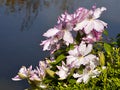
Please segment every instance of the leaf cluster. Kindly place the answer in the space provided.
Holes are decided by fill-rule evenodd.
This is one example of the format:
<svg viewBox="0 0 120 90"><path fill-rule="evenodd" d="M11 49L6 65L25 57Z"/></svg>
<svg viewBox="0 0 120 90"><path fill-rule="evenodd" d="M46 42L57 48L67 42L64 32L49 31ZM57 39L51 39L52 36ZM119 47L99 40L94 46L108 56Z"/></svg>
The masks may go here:
<svg viewBox="0 0 120 90"><path fill-rule="evenodd" d="M118 43L116 38L116 41L107 42L105 41L101 41L94 44L94 48L92 52L93 53L99 56L100 60L100 64L98 68L101 69L101 73L98 77L94 78L90 78L89 82L87 84L81 83L76 83L76 80L70 75L69 74L68 79L63 80L59 80L57 75L55 75L53 71L58 69L53 66L60 65L62 61L64 61L66 57L65 56L67 55L67 51L68 51L74 47L72 45L66 48L61 48L59 51L55 52L56 58L56 62L51 63L51 64L53 67L49 70L48 70L46 79L43 81L45 85L46 84L47 84L47 88L43 89L39 88L35 89L27 89L30 90L120 90L120 49L119 44L115 44ZM115 42L117 42L116 43L112 43ZM105 67L105 69L102 68ZM71 72L72 74L72 69Z"/></svg>

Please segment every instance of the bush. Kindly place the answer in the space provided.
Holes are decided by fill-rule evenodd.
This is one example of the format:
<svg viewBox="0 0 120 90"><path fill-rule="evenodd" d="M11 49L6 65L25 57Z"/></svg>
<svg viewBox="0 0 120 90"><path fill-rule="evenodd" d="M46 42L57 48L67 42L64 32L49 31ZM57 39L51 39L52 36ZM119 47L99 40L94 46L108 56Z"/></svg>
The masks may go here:
<svg viewBox="0 0 120 90"><path fill-rule="evenodd" d="M106 8L105 7L97 8L94 5L91 10L89 10L85 8L78 8L73 14L69 14L66 12L59 17L58 18L57 25L49 30L42 35L48 39L43 41L42 41L41 45L43 45L43 50L49 50L50 52L50 56L39 62L39 66L35 67L37 68L33 70L31 65L28 69L24 66L20 69L17 76L13 78L11 78L15 81L26 79L30 85L30 88L26 89L27 90L112 90L116 90L120 89L120 42L119 44L120 38L120 37L119 33L115 40L111 39L107 40L102 37L103 34L108 36L107 30L104 29L107 28L107 23L104 22L98 19L102 13L102 12L106 10Z"/></svg>

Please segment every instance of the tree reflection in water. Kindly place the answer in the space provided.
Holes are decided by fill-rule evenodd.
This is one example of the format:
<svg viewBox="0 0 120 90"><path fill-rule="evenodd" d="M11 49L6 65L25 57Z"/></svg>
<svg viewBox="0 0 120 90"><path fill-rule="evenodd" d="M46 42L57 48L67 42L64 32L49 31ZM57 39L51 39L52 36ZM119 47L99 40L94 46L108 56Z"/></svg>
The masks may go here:
<svg viewBox="0 0 120 90"><path fill-rule="evenodd" d="M24 30L29 30L29 29L32 25L36 18L38 14L39 2L39 0L28 0L26 3L26 12L24 13L26 13L24 18L23 21L22 26L21 24L21 28L22 32Z"/></svg>
<svg viewBox="0 0 120 90"><path fill-rule="evenodd" d="M25 11L25 15L22 22L21 27L20 31L21 29L21 31L28 30L29 30L36 18L37 17L40 10L48 9L50 6L54 5L55 9L57 7L59 9L58 12L67 10L71 8L73 8L74 4L73 6L74 0L0 0L0 5L4 4L6 7L5 13L6 12L8 14L12 13L16 13L20 12Z"/></svg>
<svg viewBox="0 0 120 90"><path fill-rule="evenodd" d="M28 30L29 30L36 18L38 14L38 10L40 2L40 0L5 0L7 1L3 0L6 2L4 2L6 6L6 12L7 14L11 13L15 13L24 11L23 15L24 13L25 15L22 22L21 27L20 31L21 29L21 31Z"/></svg>

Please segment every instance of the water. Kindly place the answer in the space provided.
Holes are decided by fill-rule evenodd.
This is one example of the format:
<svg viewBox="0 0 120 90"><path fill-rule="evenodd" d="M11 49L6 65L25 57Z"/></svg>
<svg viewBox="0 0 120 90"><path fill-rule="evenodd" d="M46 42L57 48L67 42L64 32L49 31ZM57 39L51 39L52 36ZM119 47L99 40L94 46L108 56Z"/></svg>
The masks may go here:
<svg viewBox="0 0 120 90"><path fill-rule="evenodd" d="M49 53L45 52L42 52L42 47L39 45L42 40L44 40L44 36L43 38L42 35L48 29L52 27L56 24L57 18L58 16L66 10L71 13L78 8L78 7L83 6L87 8L91 8L95 3L99 8L99 6L103 6L107 8L108 10L102 14L102 15L101 19L108 23L108 28L109 34L111 37L115 37L118 33L120 33L119 29L120 27L119 22L120 24L120 17L119 19L120 13L120 0L0 0L0 62L1 60L0 67L0 90L22 90L28 86L23 82L14 82L10 79L16 75L19 69L22 65L28 66L32 64L34 66L38 64L39 60L42 60Z"/></svg>

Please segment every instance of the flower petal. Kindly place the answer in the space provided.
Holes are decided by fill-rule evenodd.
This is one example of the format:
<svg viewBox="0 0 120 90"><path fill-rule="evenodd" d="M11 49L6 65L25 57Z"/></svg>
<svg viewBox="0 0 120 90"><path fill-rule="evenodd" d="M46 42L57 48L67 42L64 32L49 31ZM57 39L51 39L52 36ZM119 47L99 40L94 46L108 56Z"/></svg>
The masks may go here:
<svg viewBox="0 0 120 90"><path fill-rule="evenodd" d="M94 29L99 32L102 32L104 29L104 25L99 21L101 20L94 20Z"/></svg>
<svg viewBox="0 0 120 90"><path fill-rule="evenodd" d="M52 37L57 34L60 30L59 30L56 28L53 28L49 29L45 34L44 32L43 36L48 37Z"/></svg>
<svg viewBox="0 0 120 90"><path fill-rule="evenodd" d="M84 29L85 33L88 34L94 29L94 23L93 22L95 21L91 20L87 22L89 23L87 25Z"/></svg>
<svg viewBox="0 0 120 90"><path fill-rule="evenodd" d="M43 51L48 50L50 50L50 45L51 47L50 43L51 45L51 40L50 39L46 40L42 41L43 42L39 45L45 45L43 47Z"/></svg>
<svg viewBox="0 0 120 90"><path fill-rule="evenodd" d="M73 39L72 35L69 31L65 30L64 29L64 33L63 40L67 42L68 43L73 43Z"/></svg>
<svg viewBox="0 0 120 90"><path fill-rule="evenodd" d="M92 44L88 44L86 47L86 50L84 51L84 55L86 55L90 53L93 47L93 45Z"/></svg>
<svg viewBox="0 0 120 90"><path fill-rule="evenodd" d="M22 80L19 76L18 74L17 77L16 75L13 79L12 77L12 80L17 81Z"/></svg>
<svg viewBox="0 0 120 90"><path fill-rule="evenodd" d="M107 10L106 9L105 7L103 7L95 9L94 13L93 17L94 15L94 19L95 19L99 18L103 11Z"/></svg>
<svg viewBox="0 0 120 90"><path fill-rule="evenodd" d="M89 22L89 21L85 19L86 20L81 21L83 22L78 23L74 29L75 31L82 30Z"/></svg>

